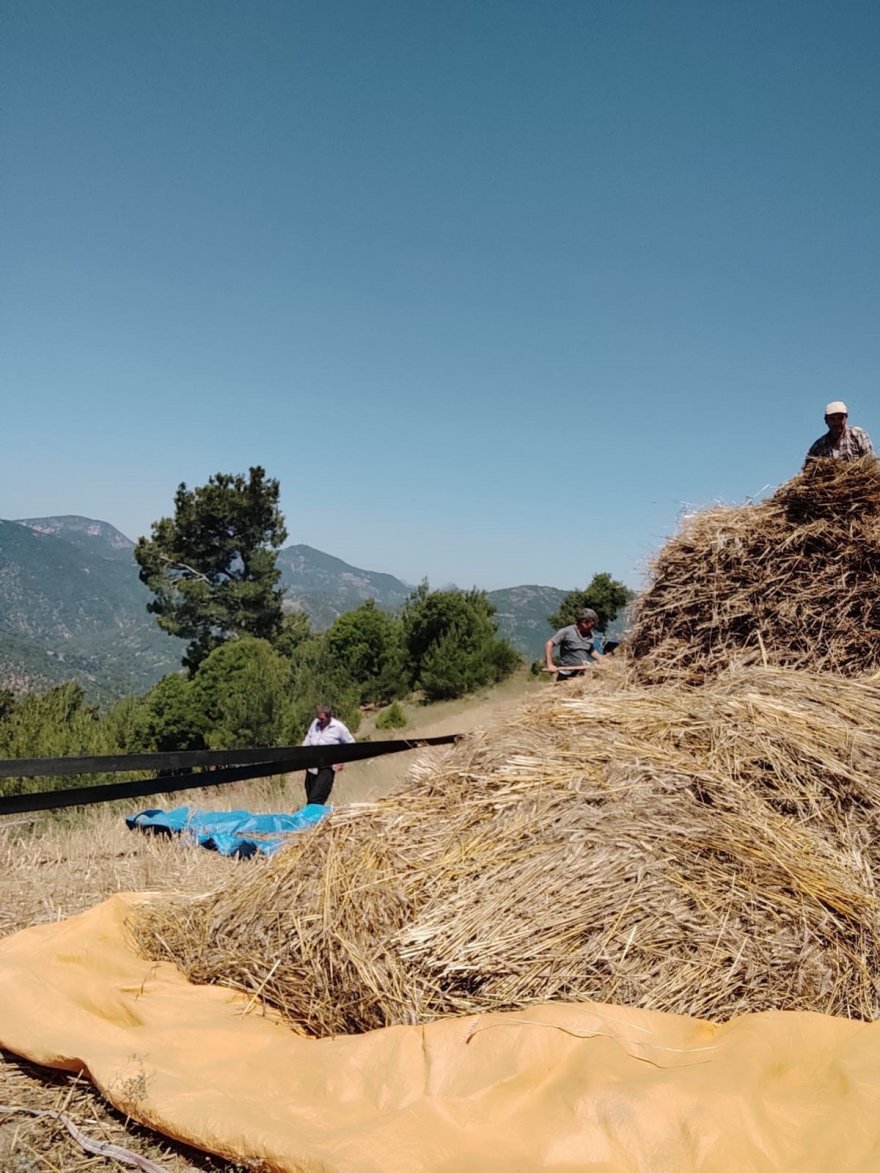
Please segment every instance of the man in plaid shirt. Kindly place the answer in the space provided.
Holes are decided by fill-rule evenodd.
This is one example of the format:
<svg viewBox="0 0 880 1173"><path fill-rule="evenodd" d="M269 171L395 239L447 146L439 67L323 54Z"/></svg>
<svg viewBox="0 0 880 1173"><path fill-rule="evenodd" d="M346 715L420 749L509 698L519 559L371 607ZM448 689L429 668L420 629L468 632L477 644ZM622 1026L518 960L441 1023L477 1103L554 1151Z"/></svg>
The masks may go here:
<svg viewBox="0 0 880 1173"><path fill-rule="evenodd" d="M875 454L870 438L862 428L847 426L848 412L846 404L841 401L835 401L828 404L825 410L825 422L828 428L827 433L813 443L807 454L805 464L815 458L834 458L848 461Z"/></svg>

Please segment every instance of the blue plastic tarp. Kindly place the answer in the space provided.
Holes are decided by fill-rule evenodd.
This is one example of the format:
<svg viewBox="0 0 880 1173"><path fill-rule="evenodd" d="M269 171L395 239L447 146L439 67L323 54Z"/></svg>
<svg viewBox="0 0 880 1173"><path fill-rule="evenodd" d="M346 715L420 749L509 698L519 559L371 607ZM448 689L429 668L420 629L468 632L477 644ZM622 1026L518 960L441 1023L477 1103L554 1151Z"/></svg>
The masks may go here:
<svg viewBox="0 0 880 1173"><path fill-rule="evenodd" d="M272 855L284 845L292 834L315 826L332 811L328 805L309 804L292 813L258 814L243 810L233 811L201 811L195 808L181 807L170 810L151 809L126 818L127 827L162 834L179 834L187 841L218 852L223 855L244 858L257 854Z"/></svg>

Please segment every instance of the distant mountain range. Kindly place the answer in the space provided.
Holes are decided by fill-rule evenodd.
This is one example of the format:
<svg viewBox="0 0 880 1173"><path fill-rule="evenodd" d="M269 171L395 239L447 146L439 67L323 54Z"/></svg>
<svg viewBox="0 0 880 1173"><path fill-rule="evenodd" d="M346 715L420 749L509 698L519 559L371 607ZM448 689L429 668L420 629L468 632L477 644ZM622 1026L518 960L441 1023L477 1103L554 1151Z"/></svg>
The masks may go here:
<svg viewBox="0 0 880 1173"><path fill-rule="evenodd" d="M110 524L73 515L0 521L0 686L23 692L76 678L98 700L144 691L180 664L184 643L162 632L145 608L152 595L139 581L133 542ZM364 570L306 545L293 545L279 551L278 562L288 607L305 610L316 630L327 628L337 616L372 597L383 610L399 610L412 588L392 575ZM527 659L538 657L550 632L546 617L556 610L567 592L548 586L517 586L487 593L497 609L499 629Z"/></svg>
<svg viewBox="0 0 880 1173"><path fill-rule="evenodd" d="M374 598L382 609L392 611L401 608L413 588L392 575L367 571L351 566L342 560L305 545L292 545L279 551L277 561L288 605L300 608L308 613L313 627L323 631L341 614L357 607L368 598Z"/></svg>

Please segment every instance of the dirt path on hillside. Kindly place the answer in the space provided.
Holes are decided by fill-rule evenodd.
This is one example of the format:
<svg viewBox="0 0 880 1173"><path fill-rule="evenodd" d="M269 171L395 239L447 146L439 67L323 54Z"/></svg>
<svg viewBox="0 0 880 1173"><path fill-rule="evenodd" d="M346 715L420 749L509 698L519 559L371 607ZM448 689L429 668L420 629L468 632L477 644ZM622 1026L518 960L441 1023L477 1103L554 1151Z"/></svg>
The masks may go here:
<svg viewBox="0 0 880 1173"><path fill-rule="evenodd" d="M424 706L402 705L409 721L404 729L391 731L376 730L374 720L364 723L358 731L358 738L367 735L374 741L413 737L427 737L469 732L490 727L500 720L506 720L522 700L546 686L523 672L490 691L460 700ZM332 797L334 805L375 800L403 783L418 753L407 752L349 765L338 774ZM443 747L421 751L427 754L444 753Z"/></svg>

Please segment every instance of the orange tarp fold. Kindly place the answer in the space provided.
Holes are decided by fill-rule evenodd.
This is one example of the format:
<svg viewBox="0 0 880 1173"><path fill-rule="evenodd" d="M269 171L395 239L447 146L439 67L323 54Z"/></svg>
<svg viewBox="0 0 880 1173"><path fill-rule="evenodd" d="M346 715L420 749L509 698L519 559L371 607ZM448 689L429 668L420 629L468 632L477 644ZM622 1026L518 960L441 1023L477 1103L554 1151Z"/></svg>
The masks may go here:
<svg viewBox="0 0 880 1173"><path fill-rule="evenodd" d="M880 1170L880 1026L812 1014L779 1012L745 1015L719 1027L701 1020L604 1004L541 1004L516 1013L470 1016L323 1040L302 1038L253 1001L229 990L191 985L173 966L145 961L134 949L125 925L141 896L116 896L79 917L22 931L0 942L0 1045L49 1068L85 1070L107 1099L134 1119L179 1140L264 1170L501 1173L539 1169L569 1171L799 1170Z"/></svg>

